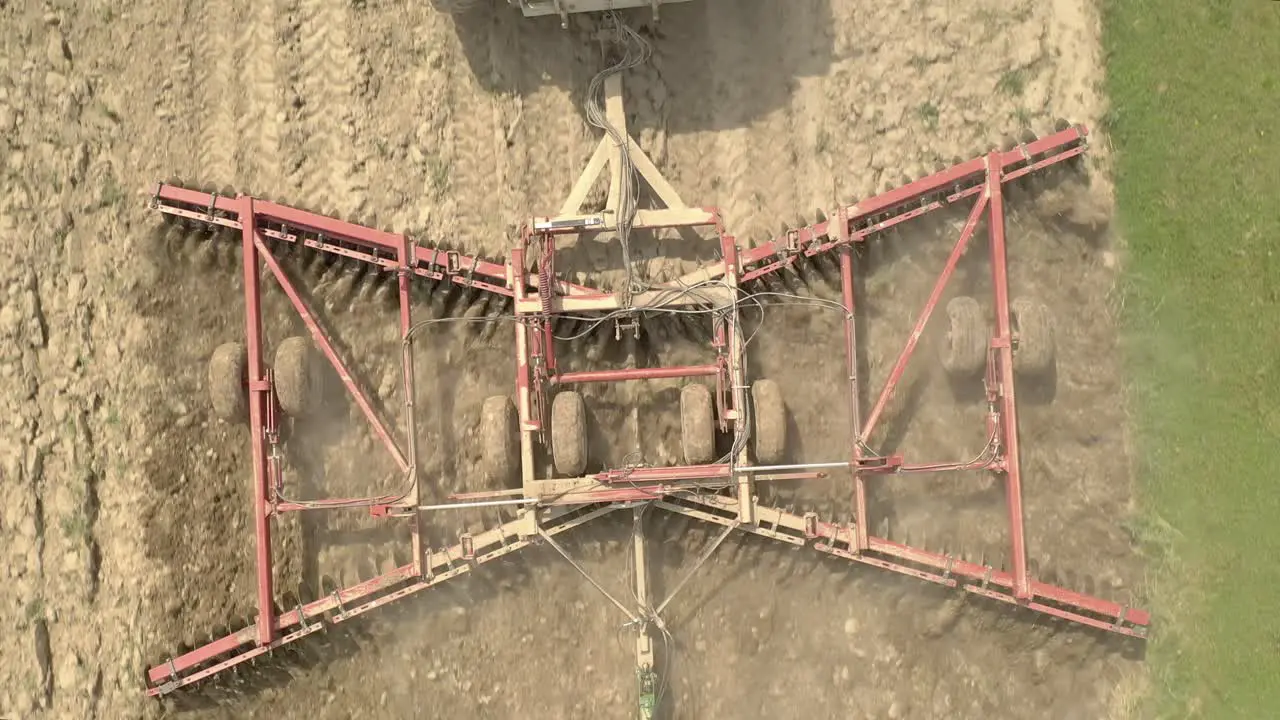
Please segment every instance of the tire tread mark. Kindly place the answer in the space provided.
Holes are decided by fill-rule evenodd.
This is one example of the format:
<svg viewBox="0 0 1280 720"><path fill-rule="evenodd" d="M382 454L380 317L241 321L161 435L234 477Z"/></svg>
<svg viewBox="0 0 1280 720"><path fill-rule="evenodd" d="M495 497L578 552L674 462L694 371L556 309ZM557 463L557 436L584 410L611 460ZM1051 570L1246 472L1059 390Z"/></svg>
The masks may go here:
<svg viewBox="0 0 1280 720"><path fill-rule="evenodd" d="M260 2L253 5L252 17L245 23L237 44L237 55L242 61L240 76L245 79L245 91L241 93L237 127L239 135L239 155L237 162L241 177L247 185L246 191L269 196L280 192L280 165L281 139L279 117L281 109L276 32L277 13L274 2Z"/></svg>
<svg viewBox="0 0 1280 720"><path fill-rule="evenodd" d="M206 4L201 9L200 16L195 25L198 29L193 44L193 85L196 89L196 103L199 110L198 146L195 155L197 163L195 181L201 184L219 187L235 181L234 153L237 141L234 103L231 91L236 76L235 57L232 46L232 28L234 24L234 14Z"/></svg>
<svg viewBox="0 0 1280 720"><path fill-rule="evenodd" d="M442 159L443 170L448 176L443 229L448 236L478 238L490 236L496 225L491 207L484 202L493 194L493 177L498 163L493 149L496 133L493 127L495 112L492 99L476 78L468 62L462 57L453 57L447 81L452 91L453 118L446 131L445 155ZM487 60L477 63L474 73L488 72ZM489 35L475 40L488 42Z"/></svg>
<svg viewBox="0 0 1280 720"><path fill-rule="evenodd" d="M362 209L367 182L355 162L351 139L354 134L354 115L351 105L355 89L352 84L358 66L348 46L345 27L348 19L344 10L335 0L304 0L297 8L292 81L297 112L295 117L299 157L295 158L296 167L290 180L304 199L322 212L335 212L348 218Z"/></svg>

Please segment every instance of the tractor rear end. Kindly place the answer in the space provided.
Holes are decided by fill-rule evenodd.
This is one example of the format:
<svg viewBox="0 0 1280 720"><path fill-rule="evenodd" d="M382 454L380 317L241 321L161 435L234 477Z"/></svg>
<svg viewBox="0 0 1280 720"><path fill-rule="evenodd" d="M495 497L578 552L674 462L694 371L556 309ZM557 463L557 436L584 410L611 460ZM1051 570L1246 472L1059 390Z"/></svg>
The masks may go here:
<svg viewBox="0 0 1280 720"><path fill-rule="evenodd" d="M567 24L567 17L571 14L643 8L651 8L655 22L659 18L661 5L686 2L690 0L506 0L510 4L519 7L525 17L536 17L552 15L560 16L562 23ZM492 3L497 0L432 0L433 7L439 11L455 14L472 10L483 4Z"/></svg>

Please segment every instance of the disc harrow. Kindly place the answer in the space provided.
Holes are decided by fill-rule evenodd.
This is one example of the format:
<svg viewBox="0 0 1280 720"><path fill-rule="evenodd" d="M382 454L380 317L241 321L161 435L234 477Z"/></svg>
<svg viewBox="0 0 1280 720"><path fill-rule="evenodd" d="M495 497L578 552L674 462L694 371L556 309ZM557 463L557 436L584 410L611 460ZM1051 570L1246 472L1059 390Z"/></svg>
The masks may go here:
<svg viewBox="0 0 1280 720"><path fill-rule="evenodd" d="M1051 180L1087 151L1087 128L1063 123L1052 135L1025 138L864 200L816 213L749 247L726 232L718 210L685 205L635 143L618 145L607 138L558 215L531 217L502 261L472 257L456 249L250 196L157 183L149 204L169 226L160 237L170 252L211 259L217 268L240 267L246 312L246 338L215 359L227 397L216 401L221 415L246 415L252 433L257 615L232 632L158 662L145 673L148 695L167 695L215 676L237 678L236 670L298 647L303 666L333 651L317 639L363 615L540 543L581 569L556 537L602 516L631 515L635 604L622 603L602 590L636 632L638 713L649 718L661 700L660 641L668 634L661 615L688 577L663 601L648 596L644 513L653 508L716 528L699 564L731 535L750 536L862 565L892 571L1010 606L1124 636L1145 638L1148 612L1037 579L1025 547L1014 376L1049 371L1054 361L1052 325L1042 304L1008 296L1004 210L1008 193ZM512 388L483 405L483 470L500 490L454 494L444 506L423 504L422 458L415 402L403 402L397 427L376 410L318 317L369 302L396 308L403 350L399 359L402 397L415 398L413 351L424 324L447 321L467 325L487 342L507 337L514 343ZM276 450L283 416L307 412L307 373L300 359L267 363L263 356L261 276L266 270L308 331L289 346L330 365L407 482L403 495L288 501L282 493L294 471ZM750 333L743 309L798 297L829 297L842 316L848 382L834 407L848 419L848 446L843 456L826 462L789 463L786 401L776 382L748 374L743 347ZM991 473L1005 486L1010 541L1000 557L970 557L957 550L932 550L871 532L865 483L876 476L963 472ZM988 442L979 458L953 462L924 462L873 452L867 443L884 416L926 325L933 316L948 328L945 371L978 389L987 410L980 431ZM863 409L858 325L867 296L854 280L856 268L909 242L898 229L932 212L967 209L965 223L884 384ZM347 587L331 586L277 603L271 546L272 523L289 512L362 512L409 528L405 560ZM586 441L581 384L654 380L679 379L680 465L602 464ZM717 258L667 283L647 281L613 292L571 282L556 267L565 241L621 232L690 231L716 245ZM703 364L568 371L562 367L565 351L582 351L589 360L642 337L656 346L675 340L709 346L710 356ZM615 192L602 212L580 212L581 201L604 166L633 167L662 207L636 209L627 227L620 227ZM986 227L994 313L964 295L942 304L949 280L981 225ZM849 507L835 515L797 510L780 484L802 483L832 473L848 474ZM481 508L501 521L433 548L426 517L437 509ZM619 104L610 103L612 121L625 128ZM415 322L414 309L426 306L430 318ZM622 95L617 82L606 85L610 98Z"/></svg>

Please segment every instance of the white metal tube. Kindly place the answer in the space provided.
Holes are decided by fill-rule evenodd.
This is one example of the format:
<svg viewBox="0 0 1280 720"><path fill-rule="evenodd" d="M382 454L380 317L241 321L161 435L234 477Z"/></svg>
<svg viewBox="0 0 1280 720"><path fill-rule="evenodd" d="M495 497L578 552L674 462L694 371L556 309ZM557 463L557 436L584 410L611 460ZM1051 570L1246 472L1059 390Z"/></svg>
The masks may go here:
<svg viewBox="0 0 1280 720"><path fill-rule="evenodd" d="M532 504L538 502L538 499L526 498L521 499L450 503L431 505L424 505L418 506L418 510L426 511L431 510L457 509Z"/></svg>
<svg viewBox="0 0 1280 720"><path fill-rule="evenodd" d="M844 462L811 463L782 465L760 466L740 466L734 468L734 472L743 473L774 472L774 471L795 470L822 468L832 468L851 467L851 462Z"/></svg>

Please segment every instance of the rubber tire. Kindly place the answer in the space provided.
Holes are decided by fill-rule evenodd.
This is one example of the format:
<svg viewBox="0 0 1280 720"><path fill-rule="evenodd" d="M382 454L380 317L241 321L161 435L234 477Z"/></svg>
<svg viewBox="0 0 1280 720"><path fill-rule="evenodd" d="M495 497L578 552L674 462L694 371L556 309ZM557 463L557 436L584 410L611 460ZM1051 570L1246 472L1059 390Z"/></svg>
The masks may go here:
<svg viewBox="0 0 1280 720"><path fill-rule="evenodd" d="M956 376L970 376L985 368L989 340L986 323L980 306L974 298L966 296L957 296L947 303L946 310L950 323L949 329L942 346L941 363L947 372Z"/></svg>
<svg viewBox="0 0 1280 720"><path fill-rule="evenodd" d="M1010 304L1011 322L1017 337L1013 355L1014 372L1030 376L1043 374L1053 367L1056 357L1056 343L1052 315L1047 305L1028 298L1019 298Z"/></svg>
<svg viewBox="0 0 1280 720"><path fill-rule="evenodd" d="M209 393L214 415L231 423L242 420L248 415L247 351L243 343L231 342L219 346L214 351L209 361L208 372Z"/></svg>
<svg viewBox="0 0 1280 720"><path fill-rule="evenodd" d="M580 476L585 469L587 457L585 406L581 394L575 391L560 391L554 397L551 410L551 439L553 464L559 474L576 477Z"/></svg>
<svg viewBox="0 0 1280 720"><path fill-rule="evenodd" d="M753 422L753 453L755 461L762 464L770 464L779 462L785 457L787 434L786 410L780 388L774 380L762 379L754 382L751 387Z"/></svg>
<svg viewBox="0 0 1280 720"><path fill-rule="evenodd" d="M487 397L482 407L480 422L480 434L482 454L482 468L488 480L506 486L512 483L518 463L518 445L517 440L518 428L515 407L508 397L500 395Z"/></svg>
<svg viewBox="0 0 1280 720"><path fill-rule="evenodd" d="M316 356L310 337L295 336L284 339L277 348L273 365L276 396L282 410L290 416L302 418L315 412L322 397L321 376L315 360Z"/></svg>
<svg viewBox="0 0 1280 720"><path fill-rule="evenodd" d="M710 463L715 454L715 432L712 394L708 386L698 383L691 383L682 389L680 399L681 421L681 443L684 460L689 466Z"/></svg>

